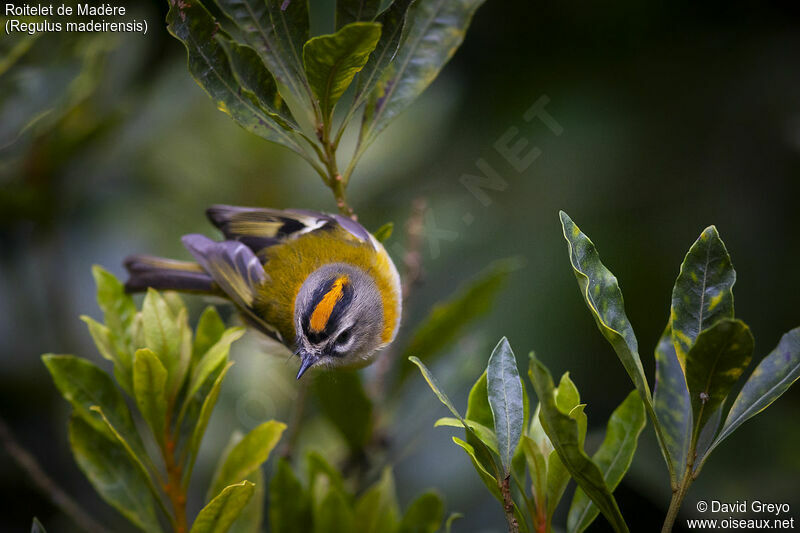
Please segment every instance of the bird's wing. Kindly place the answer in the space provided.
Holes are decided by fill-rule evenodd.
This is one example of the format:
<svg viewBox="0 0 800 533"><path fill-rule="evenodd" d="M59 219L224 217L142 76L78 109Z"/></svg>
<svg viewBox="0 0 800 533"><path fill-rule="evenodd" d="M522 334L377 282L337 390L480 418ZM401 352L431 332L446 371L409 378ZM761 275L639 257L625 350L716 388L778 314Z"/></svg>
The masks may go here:
<svg viewBox="0 0 800 533"><path fill-rule="evenodd" d="M340 228L359 241L375 247L375 241L363 226L349 218L310 210L284 210L218 205L214 205L207 210L207 216L214 225L221 230L227 239L236 240L244 244L256 253L272 245L296 238L310 232Z"/></svg>
<svg viewBox="0 0 800 533"><path fill-rule="evenodd" d="M229 240L217 242L198 234L189 234L182 238L183 244L224 293L241 309L250 323L279 340L283 341L276 329L264 321L255 310L256 292L258 287L267 281L263 266L252 250L243 243Z"/></svg>

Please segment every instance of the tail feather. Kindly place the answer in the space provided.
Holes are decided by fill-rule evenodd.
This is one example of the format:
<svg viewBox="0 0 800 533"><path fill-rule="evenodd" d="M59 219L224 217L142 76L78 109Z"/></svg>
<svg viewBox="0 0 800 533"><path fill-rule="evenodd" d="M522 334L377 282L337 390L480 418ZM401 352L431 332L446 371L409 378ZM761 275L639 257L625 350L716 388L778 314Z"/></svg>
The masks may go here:
<svg viewBox="0 0 800 533"><path fill-rule="evenodd" d="M128 257L123 263L130 276L125 285L126 292L140 292L152 288L160 290L172 290L213 294L219 293L219 289L210 276L197 263L180 261L144 255L136 255Z"/></svg>

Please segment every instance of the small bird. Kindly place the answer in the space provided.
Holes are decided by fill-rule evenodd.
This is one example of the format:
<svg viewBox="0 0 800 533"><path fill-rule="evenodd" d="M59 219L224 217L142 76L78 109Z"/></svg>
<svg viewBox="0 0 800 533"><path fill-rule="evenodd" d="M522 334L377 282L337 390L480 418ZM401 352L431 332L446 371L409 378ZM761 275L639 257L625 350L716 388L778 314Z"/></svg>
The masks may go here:
<svg viewBox="0 0 800 533"><path fill-rule="evenodd" d="M393 342L399 326L402 301L399 275L394 264L381 243L360 224L347 217L305 210L284 210L216 205L207 210L208 219L224 234L224 240L218 242L199 234L184 235L182 242L197 262L180 261L144 255L129 256L124 263L130 276L125 286L129 293L151 288L221 296L231 301L251 326L282 343L301 358L297 380L312 367L337 368L360 368L372 362L377 352Z"/></svg>

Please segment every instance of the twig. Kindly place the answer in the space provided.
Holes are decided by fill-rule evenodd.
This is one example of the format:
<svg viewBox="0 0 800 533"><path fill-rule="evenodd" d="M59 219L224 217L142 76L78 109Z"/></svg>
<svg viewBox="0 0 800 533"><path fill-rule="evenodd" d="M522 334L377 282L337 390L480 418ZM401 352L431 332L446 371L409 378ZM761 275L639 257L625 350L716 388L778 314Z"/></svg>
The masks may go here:
<svg viewBox="0 0 800 533"><path fill-rule="evenodd" d="M508 529L509 533L519 533L519 524L514 513L514 503L511 495L510 482L510 475L501 480L500 487L503 498L503 505L505 514L508 524Z"/></svg>
<svg viewBox="0 0 800 533"><path fill-rule="evenodd" d="M422 278L422 248L424 233L424 216L427 206L426 198L416 198L412 203L412 210L406 225L406 247L403 262L404 270L401 289L403 303L401 323L407 318L410 300L414 289ZM394 365L396 360L400 353L394 343L381 355L377 363L376 370L371 386L371 392L374 400L381 404L385 393L385 383L387 375Z"/></svg>
<svg viewBox="0 0 800 533"><path fill-rule="evenodd" d="M101 533L107 530L98 523L50 477L46 474L34 456L17 441L8 425L0 417L0 440L11 457L28 475L40 492L44 495L58 508L71 518L73 522L83 530L92 533Z"/></svg>

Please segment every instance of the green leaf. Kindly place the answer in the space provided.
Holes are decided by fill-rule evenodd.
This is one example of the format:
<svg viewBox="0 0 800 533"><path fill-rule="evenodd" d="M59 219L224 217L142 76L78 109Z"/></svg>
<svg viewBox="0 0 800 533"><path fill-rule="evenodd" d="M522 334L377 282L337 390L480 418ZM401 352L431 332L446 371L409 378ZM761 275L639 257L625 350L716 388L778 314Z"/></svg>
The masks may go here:
<svg viewBox="0 0 800 533"><path fill-rule="evenodd" d="M565 372L562 376L558 386L554 391L554 402L560 412L567 415L577 423L579 447L583 448L588 423L587 418L583 410L584 405L580 404L580 396L577 388L569 376L569 372ZM547 504L547 516L552 517L566 489L570 479L570 473L563 464L557 451L553 449L549 437L545 437L550 448L547 457L547 470L545 500Z"/></svg>
<svg viewBox="0 0 800 533"><path fill-rule="evenodd" d="M363 68L376 45L381 33L381 24L366 22L355 22L343 27L334 34L320 36L310 39L303 48L303 58L306 74L313 92L318 99L325 120L329 120L336 104L350 84L357 73Z"/></svg>
<svg viewBox="0 0 800 533"><path fill-rule="evenodd" d="M629 468L636 450L639 436L646 423L646 417L643 404L637 391L632 391L626 398L615 410L610 417L604 440L597 452L593 455L592 459L602 473L609 490L613 492L620 482ZM567 528L569 532L582 532L593 522L599 512L597 508L579 487L575 493L568 513Z"/></svg>
<svg viewBox="0 0 800 533"><path fill-rule="evenodd" d="M616 278L602 263L594 244L578 227L565 212L561 211L560 216L564 236L567 242L571 264L583 297L600 331L612 346L643 400L647 414L652 421L658 441L669 470L673 484L676 480L675 472L665 439L654 410L651 393L638 352L638 343L631 325L625 313L623 297Z"/></svg>
<svg viewBox="0 0 800 533"><path fill-rule="evenodd" d="M113 436L109 437L106 432L98 431L82 417L74 416L70 420L69 433L70 445L78 465L100 496L140 529L149 532L162 532L156 510L156 504L149 487L146 477L124 448Z"/></svg>
<svg viewBox="0 0 800 533"><path fill-rule="evenodd" d="M498 447L497 438L492 429L467 418L463 420L475 434L479 440L487 446L490 450L499 455L499 451ZM463 424L459 419L450 417L444 417L439 419L434 423L434 427L452 427L463 428Z"/></svg>
<svg viewBox="0 0 800 533"><path fill-rule="evenodd" d="M532 353L529 374L540 402L540 420L562 463L585 493L589 496L607 519L616 532L628 532L627 527L614 498L604 480L602 473L582 449L579 433L578 423L568 415L561 412L556 406L554 384L547 369Z"/></svg>
<svg viewBox="0 0 800 533"><path fill-rule="evenodd" d="M229 354L231 344L240 338L246 330L240 326L227 329L220 339L202 356L193 369L187 396L187 398L192 398L206 380L210 373L227 359Z"/></svg>
<svg viewBox="0 0 800 533"><path fill-rule="evenodd" d="M379 11L381 0L337 0L336 4L335 19L335 25L337 30L353 22L366 21L371 21Z"/></svg>
<svg viewBox="0 0 800 533"><path fill-rule="evenodd" d="M234 363L229 361L218 374L215 372L207 378L207 382L213 378L213 383L202 401L200 409L195 421L189 419L189 423L193 428L190 438L187 445L188 447L185 454L186 458L183 482L184 486L188 486L189 481L193 467L195 461L211 415L218 399L222 383L229 369ZM199 393L205 387L201 387Z"/></svg>
<svg viewBox="0 0 800 533"><path fill-rule="evenodd" d="M263 516L263 512L265 505L266 488L264 476L261 468L258 468L246 476L255 484L253 496L228 530L228 533L261 533L262 529Z"/></svg>
<svg viewBox="0 0 800 533"><path fill-rule="evenodd" d="M200 511L191 528L190 533L226 533L254 494L254 484L248 481L243 482L226 487Z"/></svg>
<svg viewBox="0 0 800 533"><path fill-rule="evenodd" d="M733 386L750 363L755 342L748 327L742 321L733 319L723 319L701 332L686 356L686 377L694 421L693 440L697 439L706 422L722 404Z"/></svg>
<svg viewBox="0 0 800 533"><path fill-rule="evenodd" d="M105 359L110 360L114 363L114 374L119 384L127 393L132 395L132 378L131 359L127 349L123 348L121 355L117 350L117 347L110 329L106 326L97 322L86 315L83 315L79 318L87 324L90 334L99 352Z"/></svg>
<svg viewBox="0 0 800 533"><path fill-rule="evenodd" d="M398 50L391 67L371 91L361 128L360 143L367 147L392 119L404 110L427 88L461 44L472 17L484 0L418 0L410 9L408 16L409 26L406 37Z"/></svg>
<svg viewBox="0 0 800 533"><path fill-rule="evenodd" d="M463 449L468 454L475 469L481 479L489 491L496 499L502 503L503 501L500 491L497 477L493 474L478 460L474 447L465 441L456 437L452 437L453 442Z"/></svg>
<svg viewBox="0 0 800 533"><path fill-rule="evenodd" d="M142 322L144 339L147 347L157 355L167 372L167 397L173 398L182 384L190 363L192 342L190 329L188 325L186 308L181 308L177 317L173 314L166 300L154 289L149 288L142 306Z"/></svg>
<svg viewBox="0 0 800 533"><path fill-rule="evenodd" d="M277 444L286 427L283 423L275 421L267 421L253 429L233 447L227 455L222 457L210 487L208 497L217 494L223 487L245 480L247 475L261 466L268 458L271 452Z"/></svg>
<svg viewBox="0 0 800 533"><path fill-rule="evenodd" d="M355 518L353 510L346 497L340 489L334 485L330 485L315 499L318 503L314 504L313 517L313 533L352 533L355 529Z"/></svg>
<svg viewBox="0 0 800 533"><path fill-rule="evenodd" d="M464 420L452 402L441 389L438 381L424 364L416 357L411 357L408 359L418 367L428 385L443 405L445 405L455 417L465 425Z"/></svg>
<svg viewBox="0 0 800 533"><path fill-rule="evenodd" d="M309 36L309 22L307 1L296 0L286 4L286 10L280 10L284 3L280 0L216 0L216 4L237 26L246 40L258 53L274 77L298 96L308 94L300 60L300 53Z"/></svg>
<svg viewBox="0 0 800 533"><path fill-rule="evenodd" d="M720 432L700 461L700 467L713 449L745 422L768 407L788 389L800 376L800 328L795 328L782 336L778 344L758 365L748 378L739 394L734 401Z"/></svg>
<svg viewBox="0 0 800 533"><path fill-rule="evenodd" d="M270 483L270 501L269 510L270 532L275 533L293 533L297 531L309 531L311 527L311 512L309 496L293 472L290 464L286 459L280 458L277 463L274 474Z"/></svg>
<svg viewBox="0 0 800 533"><path fill-rule="evenodd" d="M382 26L381 36L375 48L366 64L358 76L356 95L353 104L353 108L359 107L368 97L389 67L398 49L404 31L407 27L407 11L414 0L394 0L375 20Z"/></svg>
<svg viewBox="0 0 800 533"><path fill-rule="evenodd" d="M521 444L525 457L531 479L531 483L534 508L534 512L531 517L534 523L534 531L539 531L538 524L547 524L548 520L547 501L546 497L547 491L547 460L540 446L534 440L523 434Z"/></svg>
<svg viewBox="0 0 800 533"><path fill-rule="evenodd" d="M164 439L167 428L166 423L166 410L167 406L166 391L167 372L156 354L148 348L142 348L135 353L133 382L136 401L138 408L151 430L156 440L163 450L165 445Z"/></svg>
<svg viewBox="0 0 800 533"><path fill-rule="evenodd" d="M511 475L511 461L517 448L525 422L523 411L523 390L518 371L514 354L506 338L503 337L493 351L488 363L487 372L488 397L494 421L494 429L498 442L498 449L505 476Z"/></svg>
<svg viewBox="0 0 800 533"><path fill-rule="evenodd" d="M208 94L220 110L231 116L241 127L265 139L285 146L305 157L305 153L292 135L288 133L261 107L256 96L241 87L235 75L222 43L226 38L219 33L219 29L214 19L199 2L174 2L167 16L168 28L171 34L184 43L187 50L189 71L197 82ZM245 0L241 5L247 5L252 0ZM304 4L295 0L291 5ZM221 5L228 4L220 0Z"/></svg>
<svg viewBox="0 0 800 533"><path fill-rule="evenodd" d="M387 466L383 471L380 479L359 498L355 506L355 533L391 533L397 530L399 522L399 512L395 489L395 484L391 469Z"/></svg>
<svg viewBox="0 0 800 533"><path fill-rule="evenodd" d="M379 242L384 243L390 238L393 232L394 226L394 222L387 222L381 226L378 230L373 233L373 235Z"/></svg>
<svg viewBox="0 0 800 533"><path fill-rule="evenodd" d="M121 387L128 393L132 393L132 365L133 341L131 333L134 318L137 312L134 302L130 295L125 292L123 284L115 276L96 265L91 268L97 287L97 302L104 315L105 326L108 331L108 340L113 347L113 353L106 354L101 344L105 343L106 339L95 337L98 333L103 336L102 330L96 322L83 320L87 322L91 334L101 353L105 357L111 357L114 362L114 373ZM97 325L93 327L92 322Z"/></svg>
<svg viewBox="0 0 800 533"><path fill-rule="evenodd" d="M275 121L283 129L289 131L300 131L289 110L279 93L278 86L272 74L268 71L258 53L252 48L218 36L217 40L224 48L228 56L231 68L240 87L254 97L262 111Z"/></svg>
<svg viewBox="0 0 800 533"><path fill-rule="evenodd" d="M680 365L685 368L687 355L700 333L722 319L734 317L734 307L732 290L736 277L728 252L715 227L711 226L704 230L686 254L673 290L671 309L672 338Z"/></svg>
<svg viewBox="0 0 800 533"><path fill-rule="evenodd" d="M461 423L467 433L467 442L462 443L468 447L462 446L461 441L454 438L454 442L466 450L470 456L477 465L476 467L483 479L482 471L489 475L494 481L495 489L497 489L497 482L498 472L494 461L488 448L473 431L446 395L442 392L441 388L436 379L423 363L417 357L410 357L409 360L419 368L424 378L433 392L439 399ZM492 485L484 479L488 486ZM499 489L495 492L499 495Z"/></svg>
<svg viewBox="0 0 800 533"><path fill-rule="evenodd" d="M655 349L656 371L656 383L653 397L654 409L663 432L664 441L674 466L677 479L681 479L684 472L691 438L692 424L692 414L686 380L672 341L671 327L668 323Z"/></svg>
<svg viewBox="0 0 800 533"><path fill-rule="evenodd" d="M46 533L46 531L44 527L37 517L34 517L32 522L31 529L31 533Z"/></svg>
<svg viewBox="0 0 800 533"><path fill-rule="evenodd" d="M360 375L354 371L342 371L334 373L320 375L313 381L313 388L321 410L325 415L341 433L352 450L358 450L365 446L371 435L372 419L372 402L364 390Z"/></svg>
<svg viewBox="0 0 800 533"><path fill-rule="evenodd" d="M100 407L113 427L120 433L139 457L146 457L143 444L124 399L107 374L87 360L67 355L55 355L49 354L41 357L63 397L71 404L77 415L91 425L93 429L113 440L115 438L100 414L92 410L93 405Z"/></svg>
<svg viewBox="0 0 800 533"><path fill-rule="evenodd" d="M430 489L419 496L410 504L403 517L400 527L400 533L436 533L441 526L444 516L444 503L439 493Z"/></svg>
<svg viewBox="0 0 800 533"><path fill-rule="evenodd" d="M225 324L214 306L208 306L201 315L195 330L195 336L193 348L193 360L197 361L215 344L219 341L225 331Z"/></svg>
<svg viewBox="0 0 800 533"><path fill-rule="evenodd" d="M404 359L413 356L429 363L451 343L459 337L467 325L489 311L496 295L504 285L511 272L519 268L520 262L513 259L506 259L494 263L476 278L464 286L448 300L435 304L428 315L412 333L410 341L404 350ZM408 365L404 365L400 370L400 381L404 380L414 369Z"/></svg>
<svg viewBox="0 0 800 533"><path fill-rule="evenodd" d="M445 532L447 533L451 533L451 531L452 525L454 521L464 517L464 515L460 513L455 512L450 514L446 521L445 526Z"/></svg>

